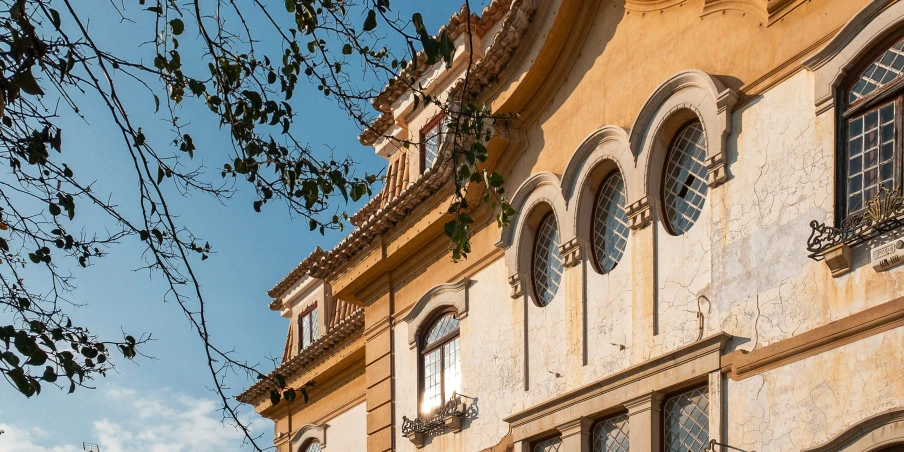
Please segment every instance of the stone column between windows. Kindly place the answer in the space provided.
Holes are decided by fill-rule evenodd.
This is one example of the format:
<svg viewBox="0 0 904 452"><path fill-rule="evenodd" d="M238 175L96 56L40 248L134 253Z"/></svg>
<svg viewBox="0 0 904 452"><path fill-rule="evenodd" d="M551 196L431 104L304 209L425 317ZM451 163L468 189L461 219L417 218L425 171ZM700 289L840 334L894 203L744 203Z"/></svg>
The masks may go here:
<svg viewBox="0 0 904 452"><path fill-rule="evenodd" d="M709 373L709 383L708 387L709 395L709 432L711 440L715 440L718 444L722 444L725 442L722 436L723 429L722 427L723 393L723 376L720 369ZM725 451L723 446L717 445L714 451L721 452Z"/></svg>
<svg viewBox="0 0 904 452"><path fill-rule="evenodd" d="M593 421L592 419L582 417L578 419L559 426L557 429L560 432L562 440L562 452L590 452L590 432Z"/></svg>
<svg viewBox="0 0 904 452"><path fill-rule="evenodd" d="M649 359L654 337L658 332L658 327L656 259L656 224L632 231L632 268L635 280L632 291L632 337L630 347L632 362L642 362Z"/></svg>
<svg viewBox="0 0 904 452"><path fill-rule="evenodd" d="M392 331L390 319L391 301L388 293L365 308L365 324L366 396L367 417L366 421L367 441L367 452L383 452L393 450L393 408Z"/></svg>
<svg viewBox="0 0 904 452"><path fill-rule="evenodd" d="M657 392L653 392L628 401L623 404L628 411L629 419L629 439L632 452L660 452L662 443L661 436L661 406L663 395Z"/></svg>

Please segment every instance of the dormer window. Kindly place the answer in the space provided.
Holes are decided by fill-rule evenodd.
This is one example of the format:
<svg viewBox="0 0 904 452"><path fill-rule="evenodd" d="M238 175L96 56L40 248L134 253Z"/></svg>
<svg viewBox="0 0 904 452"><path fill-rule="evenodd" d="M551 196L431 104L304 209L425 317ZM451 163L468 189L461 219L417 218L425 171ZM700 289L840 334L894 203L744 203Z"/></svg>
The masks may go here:
<svg viewBox="0 0 904 452"><path fill-rule="evenodd" d="M420 131L420 137L421 172L424 172L432 167L438 159L443 137L442 131L443 121L443 115L439 115L433 119Z"/></svg>
<svg viewBox="0 0 904 452"><path fill-rule="evenodd" d="M299 351L303 350L312 344L318 337L319 330L318 325L319 321L318 316L317 304L314 304L303 312L299 317Z"/></svg>

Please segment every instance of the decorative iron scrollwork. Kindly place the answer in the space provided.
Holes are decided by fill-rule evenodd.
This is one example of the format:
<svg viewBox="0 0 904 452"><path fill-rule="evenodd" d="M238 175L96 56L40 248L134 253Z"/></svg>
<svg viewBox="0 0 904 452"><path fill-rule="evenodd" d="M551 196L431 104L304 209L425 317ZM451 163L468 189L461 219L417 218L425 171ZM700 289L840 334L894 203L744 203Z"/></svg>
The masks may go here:
<svg viewBox="0 0 904 452"><path fill-rule="evenodd" d="M807 248L811 253L809 257L815 260L821 260L825 251L839 244L843 243L852 247L872 239L882 234L898 228L904 225L904 199L898 189L890 190L883 186L875 197L867 202L867 208L860 213L850 216L843 221L839 227L832 227L814 220L810 222L811 234L807 242Z"/></svg>
<svg viewBox="0 0 904 452"><path fill-rule="evenodd" d="M452 417L463 417L466 413L467 406L462 400L468 397L453 393L450 399L444 404L438 407L424 417L416 416L413 420L403 415L402 432L403 436L408 436L413 433L424 433L433 432L447 425L446 420Z"/></svg>

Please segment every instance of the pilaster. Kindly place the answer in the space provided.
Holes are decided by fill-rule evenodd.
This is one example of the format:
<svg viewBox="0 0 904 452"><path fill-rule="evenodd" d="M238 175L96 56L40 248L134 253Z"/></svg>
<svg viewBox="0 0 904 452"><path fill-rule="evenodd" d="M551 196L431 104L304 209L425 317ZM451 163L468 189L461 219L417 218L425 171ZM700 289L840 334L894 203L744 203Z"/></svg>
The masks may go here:
<svg viewBox="0 0 904 452"><path fill-rule="evenodd" d="M364 333L366 344L366 372L367 448L367 452L384 452L393 450L393 394L392 331L390 319L391 305L391 292L386 293L365 309L366 328Z"/></svg>
<svg viewBox="0 0 904 452"><path fill-rule="evenodd" d="M583 417L574 421L561 425L556 429L561 433L562 443L562 452L590 452L590 432L593 422L590 418Z"/></svg>
<svg viewBox="0 0 904 452"><path fill-rule="evenodd" d="M660 452L661 446L661 426L660 417L663 395L658 392L653 392L628 401L623 404L628 411L630 428L629 435L632 452Z"/></svg>

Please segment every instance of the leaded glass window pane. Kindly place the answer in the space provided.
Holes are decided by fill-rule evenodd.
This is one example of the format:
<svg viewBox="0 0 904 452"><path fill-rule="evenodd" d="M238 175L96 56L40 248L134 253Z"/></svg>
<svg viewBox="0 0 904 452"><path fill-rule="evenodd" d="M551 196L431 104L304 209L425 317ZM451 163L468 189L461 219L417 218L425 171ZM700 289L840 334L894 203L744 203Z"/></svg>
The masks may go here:
<svg viewBox="0 0 904 452"><path fill-rule="evenodd" d="M309 313L310 323L310 341L312 342L318 338L319 334L318 329L319 331L318 318L318 311L316 307Z"/></svg>
<svg viewBox="0 0 904 452"><path fill-rule="evenodd" d="M438 348L424 355L423 361L424 391L421 408L423 413L428 413L442 404L442 397L441 386L442 382L441 367L442 364L441 359L442 348Z"/></svg>
<svg viewBox="0 0 904 452"><path fill-rule="evenodd" d="M322 452L322 446L319 442L315 441L312 441L305 447L304 452Z"/></svg>
<svg viewBox="0 0 904 452"><path fill-rule="evenodd" d="M594 209L593 238L593 244L594 258L600 271L607 273L615 267L623 255L628 239L628 220L625 209L625 185L622 177L618 172L607 178L599 189Z"/></svg>
<svg viewBox="0 0 904 452"><path fill-rule="evenodd" d="M436 321L430 329L426 337L425 345L431 345L437 340L458 329L460 324L459 321L454 314L447 314Z"/></svg>
<svg viewBox="0 0 904 452"><path fill-rule="evenodd" d="M303 349L309 346L311 342L310 337L311 331L311 327L310 316L306 315L301 317L301 348Z"/></svg>
<svg viewBox="0 0 904 452"><path fill-rule="evenodd" d="M558 289L564 269L561 255L558 248L559 237L555 216L549 213L539 224L534 245L532 268L533 281L538 305L547 306L552 300Z"/></svg>
<svg viewBox="0 0 904 452"><path fill-rule="evenodd" d="M900 77L904 72L904 40L897 43L889 49L878 58L861 74L859 79L850 90L848 102L851 104L865 97Z"/></svg>
<svg viewBox="0 0 904 452"><path fill-rule="evenodd" d="M442 121L437 121L435 125L424 131L423 136L423 147L425 167L424 170L431 168L435 163L438 157L442 141L442 135L441 131L442 125Z"/></svg>
<svg viewBox="0 0 904 452"><path fill-rule="evenodd" d="M562 441L561 437L555 437L546 440L535 443L532 452L561 452Z"/></svg>
<svg viewBox="0 0 904 452"><path fill-rule="evenodd" d="M629 423L627 413L607 419L603 420L594 425L591 433L592 449L593 452L629 452Z"/></svg>
<svg viewBox="0 0 904 452"><path fill-rule="evenodd" d="M461 389L461 377L460 354L460 338L456 338L442 347L444 358L444 393L446 398L451 398L453 393L460 393Z"/></svg>
<svg viewBox="0 0 904 452"><path fill-rule="evenodd" d="M847 213L851 214L864 208L866 202L876 196L881 186L891 189L895 186L896 164L895 102L891 102L869 111L848 121L847 201Z"/></svg>
<svg viewBox="0 0 904 452"><path fill-rule="evenodd" d="M662 411L663 417L665 452L695 452L704 450L709 441L708 394L708 387L704 386L671 397L664 402Z"/></svg>
<svg viewBox="0 0 904 452"><path fill-rule="evenodd" d="M671 146L665 170L664 191L664 209L667 223L672 234L680 235L688 231L697 220L703 208L707 192L705 159L706 155L706 139L702 125L698 122L693 122L680 130Z"/></svg>

